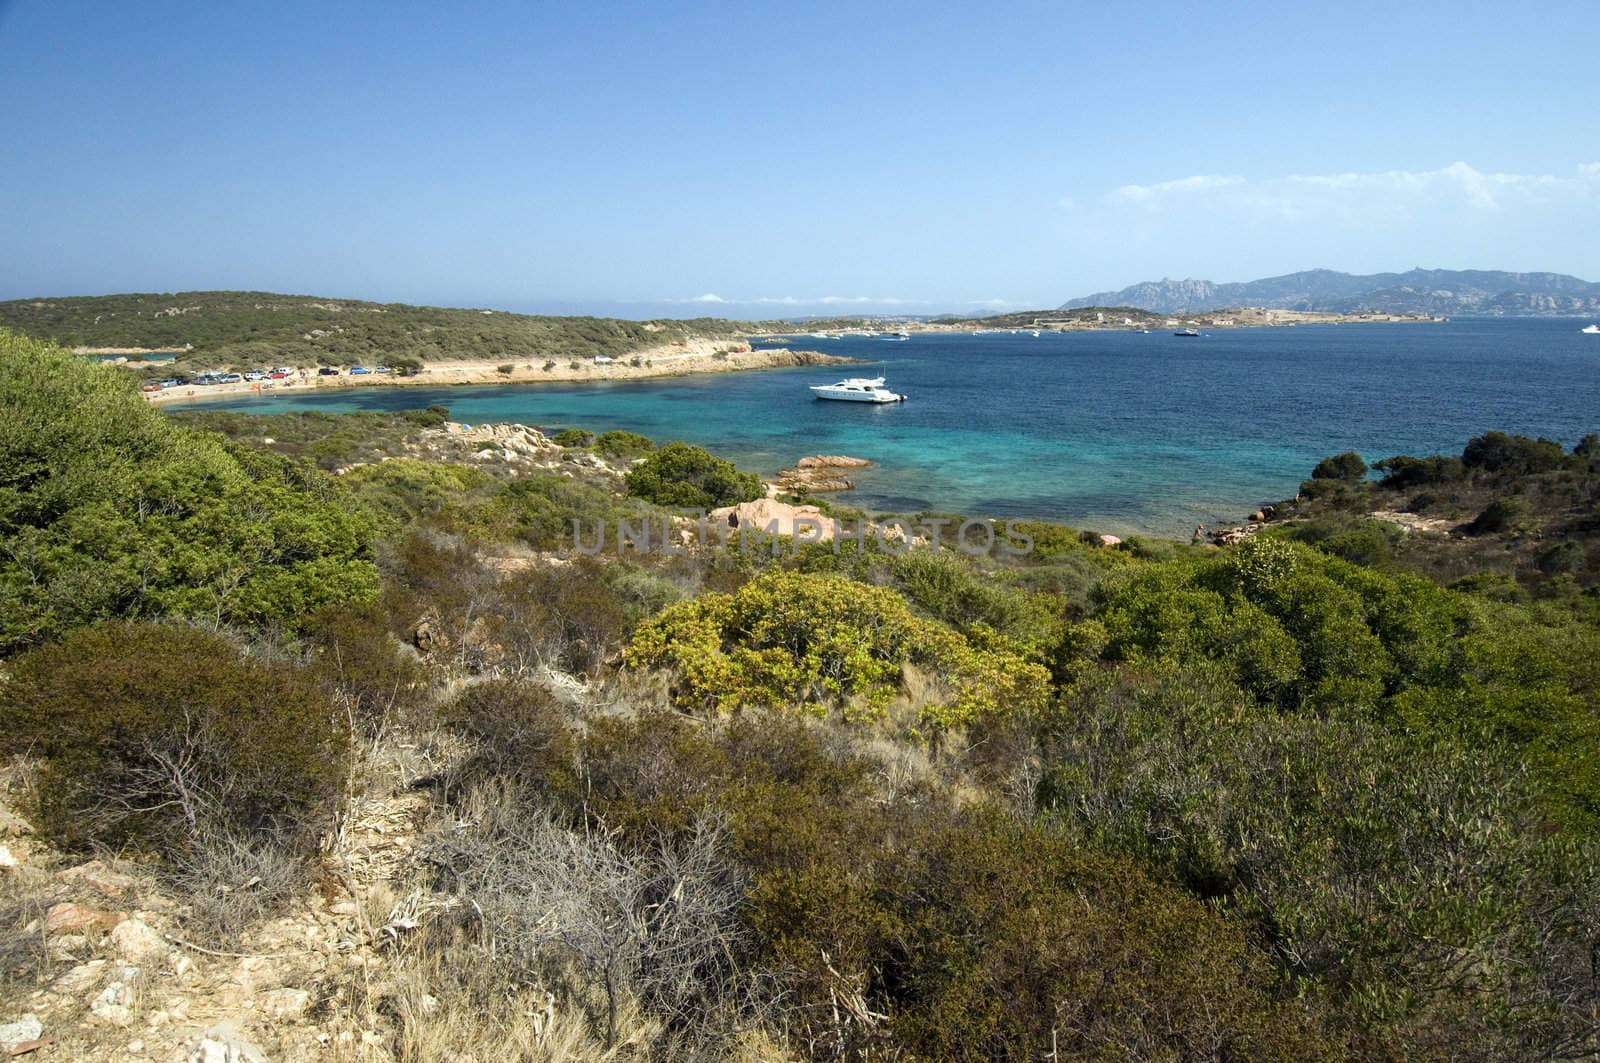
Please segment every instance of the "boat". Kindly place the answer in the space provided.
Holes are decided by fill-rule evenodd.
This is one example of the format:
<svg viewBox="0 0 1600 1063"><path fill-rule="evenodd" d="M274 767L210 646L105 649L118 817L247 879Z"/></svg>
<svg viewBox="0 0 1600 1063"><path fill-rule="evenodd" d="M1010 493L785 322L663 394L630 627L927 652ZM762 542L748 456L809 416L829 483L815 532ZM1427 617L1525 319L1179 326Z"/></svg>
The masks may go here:
<svg viewBox="0 0 1600 1063"><path fill-rule="evenodd" d="M1033 338L1039 338L1041 334L1039 330L1033 330L1032 333Z"/></svg>
<svg viewBox="0 0 1600 1063"><path fill-rule="evenodd" d="M818 399L872 403L891 403L905 401L905 397L885 389L885 378L848 378L831 385L818 385L809 387Z"/></svg>
<svg viewBox="0 0 1600 1063"><path fill-rule="evenodd" d="M1196 329L1186 328L1175 331L1172 335L1180 337L1198 337L1202 334Z"/></svg>
<svg viewBox="0 0 1600 1063"><path fill-rule="evenodd" d="M1600 334L1600 325L1592 324L1579 331L1584 334Z"/></svg>

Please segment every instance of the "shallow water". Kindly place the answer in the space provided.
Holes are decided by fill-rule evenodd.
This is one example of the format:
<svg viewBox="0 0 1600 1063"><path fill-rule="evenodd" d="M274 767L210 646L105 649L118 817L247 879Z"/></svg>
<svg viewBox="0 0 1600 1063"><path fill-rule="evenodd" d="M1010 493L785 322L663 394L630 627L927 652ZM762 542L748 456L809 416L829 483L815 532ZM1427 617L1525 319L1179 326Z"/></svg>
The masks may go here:
<svg viewBox="0 0 1600 1063"><path fill-rule="evenodd" d="M1233 522L1263 503L1290 496L1320 457L1353 448L1371 460L1398 453L1458 452L1469 438L1491 428L1551 437L1569 445L1600 425L1600 337L1581 335L1581 323L1563 319L1469 319L1440 324L1310 326L1223 331L1182 339L1167 331L913 336L910 340L798 338L792 345L879 362L854 370L803 368L622 383L344 389L332 394L219 400L204 407L267 412L295 409L385 410L446 404L454 420L633 430L657 440L685 439L768 475L806 454L841 453L871 458L879 465L851 473L859 487L839 499L862 507L908 511L927 509L1060 520L1099 530L1184 535L1197 523ZM880 372L909 402L882 407L813 400L806 385Z"/></svg>

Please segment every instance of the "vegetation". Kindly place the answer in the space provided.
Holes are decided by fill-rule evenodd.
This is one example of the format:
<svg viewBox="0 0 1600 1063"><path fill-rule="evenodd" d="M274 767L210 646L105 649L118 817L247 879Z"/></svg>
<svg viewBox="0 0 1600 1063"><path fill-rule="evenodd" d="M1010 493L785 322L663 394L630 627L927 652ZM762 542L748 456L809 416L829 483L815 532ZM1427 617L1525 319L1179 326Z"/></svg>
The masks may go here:
<svg viewBox="0 0 1600 1063"><path fill-rule="evenodd" d="M628 356L639 350L697 337L739 339L751 324L717 319L635 321L616 319L534 316L492 310L439 308L255 292L213 291L0 301L0 327L70 346L138 348L179 352L179 361L198 366L337 365L385 362L396 368L457 359L493 362Z"/></svg>
<svg viewBox="0 0 1600 1063"><path fill-rule="evenodd" d="M626 482L629 495L668 507L710 509L757 499L765 494L765 486L755 474L742 473L731 463L690 444L674 442L661 447L628 473Z"/></svg>
<svg viewBox="0 0 1600 1063"><path fill-rule="evenodd" d="M318 975L318 1014L385 1040L399 1057L680 1059L1539 1059L1592 1057L1599 1039L1600 611L1592 552L1600 439L1573 448L1489 432L1456 457L1386 458L1335 455L1252 538L1225 548L1134 539L1111 547L1075 528L1028 522L1029 554L835 548L578 553L571 525L646 519L671 531L675 510L757 498L761 483L700 449L615 431L512 452L440 430L448 410L382 415L160 415L120 376L18 336L0 337L0 743L12 766L4 799L33 820L36 848L135 854L173 903L146 905L222 956L312 887L308 854L325 846L316 889L346 890L357 816L386 800L416 813L385 818L401 857L349 894L377 971L330 966ZM38 928L54 897L9 872L0 882L0 985L43 989L58 972ZM1400 530L1395 510L1454 530Z"/></svg>
<svg viewBox="0 0 1600 1063"><path fill-rule="evenodd" d="M263 452L226 447L214 436L177 426L146 404L115 371L83 363L52 347L0 332L0 402L7 414L0 426L0 541L0 653L23 648L101 619L172 616L226 623L293 626L324 604L372 598L378 591L371 519L340 502L338 489L316 470Z"/></svg>

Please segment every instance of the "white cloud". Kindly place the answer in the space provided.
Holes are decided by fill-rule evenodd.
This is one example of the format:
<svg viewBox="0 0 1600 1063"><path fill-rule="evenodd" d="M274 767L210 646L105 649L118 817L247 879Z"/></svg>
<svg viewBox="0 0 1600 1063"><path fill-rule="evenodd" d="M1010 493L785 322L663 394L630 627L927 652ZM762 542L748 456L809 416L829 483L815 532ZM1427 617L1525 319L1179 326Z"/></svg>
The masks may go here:
<svg viewBox="0 0 1600 1063"><path fill-rule="evenodd" d="M1130 202L1146 202L1166 195L1199 192L1245 184L1247 179L1239 176L1209 175L1196 175L1147 185L1132 184L1123 186L1111 194L1112 198Z"/></svg>
<svg viewBox="0 0 1600 1063"><path fill-rule="evenodd" d="M1197 175L1145 185L1124 185L1103 197L1111 205L1134 205L1149 210L1219 205L1254 208L1265 216L1296 219L1321 213L1341 213L1348 205L1377 203L1388 208L1416 205L1442 206L1457 205L1481 211L1495 211L1520 204L1541 204L1600 194L1600 163L1582 164L1569 176L1480 171L1466 162L1458 161L1438 169L1418 171L1397 170L1284 176L1252 179L1235 176Z"/></svg>
<svg viewBox="0 0 1600 1063"><path fill-rule="evenodd" d="M827 295L809 298L797 297L791 295L779 297L727 298L708 293L704 295L688 299L669 299L662 302L677 304L693 303L710 304L723 304L740 306L759 305L791 306L874 305L887 306L910 305L925 305L929 301L889 297Z"/></svg>
<svg viewBox="0 0 1600 1063"><path fill-rule="evenodd" d="M727 302L728 301L714 293L708 293L686 300L686 302L695 303L718 304Z"/></svg>

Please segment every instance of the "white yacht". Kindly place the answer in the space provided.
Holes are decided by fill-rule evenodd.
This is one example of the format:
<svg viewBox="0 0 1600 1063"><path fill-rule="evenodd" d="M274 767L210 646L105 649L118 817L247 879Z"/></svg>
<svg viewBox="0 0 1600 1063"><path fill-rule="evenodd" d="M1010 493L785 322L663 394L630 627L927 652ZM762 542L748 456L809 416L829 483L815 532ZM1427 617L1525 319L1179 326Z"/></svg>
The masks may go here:
<svg viewBox="0 0 1600 1063"><path fill-rule="evenodd" d="M905 396L897 394L885 388L885 378L848 378L831 385L817 385L810 388L817 398L842 401L873 403L891 403L905 401Z"/></svg>
<svg viewBox="0 0 1600 1063"><path fill-rule="evenodd" d="M1584 334L1600 334L1600 325L1592 324L1580 330Z"/></svg>

